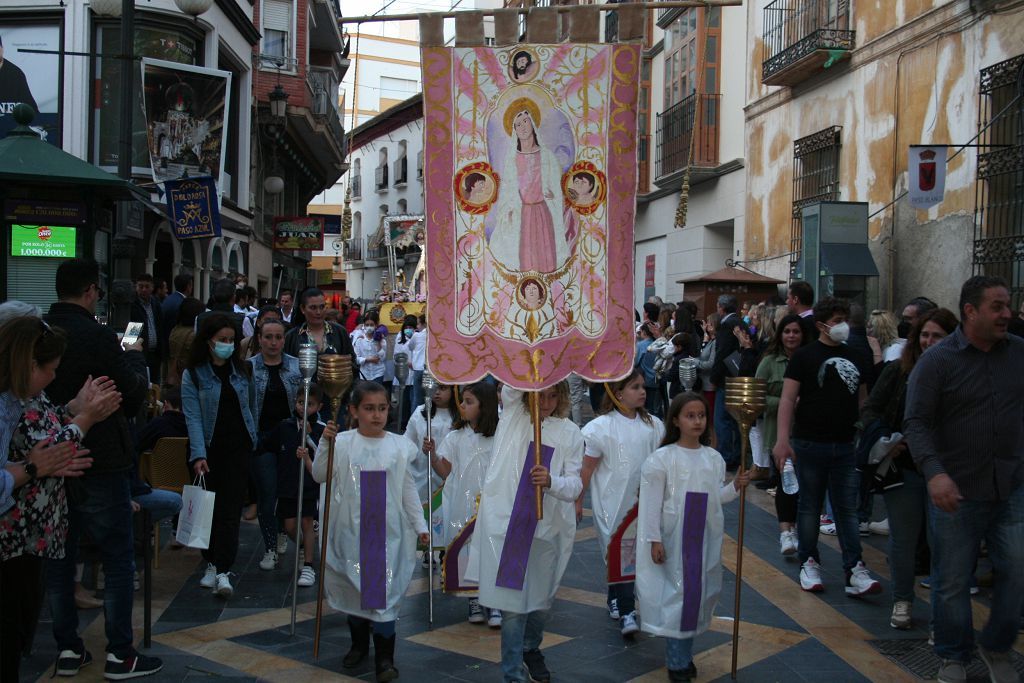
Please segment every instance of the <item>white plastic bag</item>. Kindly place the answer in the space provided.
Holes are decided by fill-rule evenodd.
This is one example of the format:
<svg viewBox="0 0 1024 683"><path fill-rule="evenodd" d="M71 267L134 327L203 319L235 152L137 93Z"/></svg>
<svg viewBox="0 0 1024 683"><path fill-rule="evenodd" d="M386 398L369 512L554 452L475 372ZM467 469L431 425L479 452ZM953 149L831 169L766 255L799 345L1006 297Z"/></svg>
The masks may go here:
<svg viewBox="0 0 1024 683"><path fill-rule="evenodd" d="M179 522L176 534L176 540L185 546L202 549L208 549L210 540L215 499L215 493L206 490L204 477L200 475L197 480L198 485L187 485L183 487L182 496L182 506L179 516Z"/></svg>

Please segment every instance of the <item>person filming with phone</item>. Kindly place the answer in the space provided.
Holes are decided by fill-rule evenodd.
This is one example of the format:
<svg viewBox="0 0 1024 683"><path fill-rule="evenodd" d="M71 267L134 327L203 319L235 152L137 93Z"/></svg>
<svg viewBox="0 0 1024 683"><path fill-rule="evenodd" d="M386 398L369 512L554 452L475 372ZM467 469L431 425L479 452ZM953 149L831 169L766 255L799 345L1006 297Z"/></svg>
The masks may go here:
<svg viewBox="0 0 1024 683"><path fill-rule="evenodd" d="M79 625L74 593L78 538L86 532L100 551L105 577L105 632L106 638L105 677L121 679L157 673L163 665L159 659L138 654L134 648L132 624L134 556L131 496L131 476L134 454L127 415L137 415L148 393L147 368L140 343L121 345L114 330L95 321L96 306L105 294L99 286L100 268L95 261L77 258L64 261L56 271L57 300L44 318L50 325L62 328L71 340L46 394L59 405L74 399L87 377L108 377L122 396L120 408L93 426L83 441L94 462L85 475L68 483L70 521L65 558L47 560L46 591L58 653L55 675L72 676L93 659L77 630Z"/></svg>

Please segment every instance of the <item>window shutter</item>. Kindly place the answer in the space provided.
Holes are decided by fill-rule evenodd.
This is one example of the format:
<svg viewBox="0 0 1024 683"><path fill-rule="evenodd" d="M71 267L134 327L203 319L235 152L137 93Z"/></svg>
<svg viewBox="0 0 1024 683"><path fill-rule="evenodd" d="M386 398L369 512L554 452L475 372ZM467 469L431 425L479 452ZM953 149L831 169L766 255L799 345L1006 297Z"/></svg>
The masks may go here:
<svg viewBox="0 0 1024 683"><path fill-rule="evenodd" d="M55 285L57 268L65 259L56 258L12 257L8 258L8 283L7 295L10 300L18 300L38 306L44 314L49 310L49 306L57 300Z"/></svg>
<svg viewBox="0 0 1024 683"><path fill-rule="evenodd" d="M277 30L285 32L290 34L292 11L292 3L280 0L265 0L263 7L264 14L263 25L265 29Z"/></svg>

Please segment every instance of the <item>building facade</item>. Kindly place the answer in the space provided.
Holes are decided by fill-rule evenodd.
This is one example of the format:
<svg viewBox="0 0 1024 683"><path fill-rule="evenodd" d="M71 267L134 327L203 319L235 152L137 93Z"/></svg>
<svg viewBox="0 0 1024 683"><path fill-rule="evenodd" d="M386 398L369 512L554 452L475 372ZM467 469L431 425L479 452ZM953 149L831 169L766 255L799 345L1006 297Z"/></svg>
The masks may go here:
<svg viewBox="0 0 1024 683"><path fill-rule="evenodd" d="M156 0L135 7L134 50L136 57L154 58L189 66L213 68L231 73L231 89L226 98L226 117L221 111L210 120L227 131L223 147L224 171L217 179L221 197L222 237L218 240L205 239L180 241L172 236L163 198L153 181L144 109L141 72L136 76L133 92L138 102L131 122L132 180L150 190L149 201L131 202L95 217L88 229L96 232L91 255L101 263L104 283L115 318L125 313L132 294L130 278L134 273L149 272L168 282L181 271L194 274L196 295L202 295L211 274L247 271L251 225L249 170L250 95L252 86L251 49L258 39L249 2L218 0L197 17L189 16L170 0ZM39 93L37 108L47 139L72 154L116 174L118 167L120 134L120 55L121 2L45 1L31 5L0 2L0 32L6 60L25 65L30 89ZM52 282L59 260L22 257L12 264L7 297L28 299L45 307L56 295L38 289L39 282ZM44 53L21 52L21 47L49 50Z"/></svg>
<svg viewBox="0 0 1024 683"><path fill-rule="evenodd" d="M686 295L681 281L722 269L728 259L737 257L744 238L744 210L745 174L742 115L744 63L722 57L739 52L746 39L745 15L740 7L711 7L707 8L672 8L649 12L641 72L638 206L635 233L634 295L637 308L652 294L668 301L678 301ZM615 38L614 14L605 24L605 41ZM684 221L681 217L680 205L684 183L688 188Z"/></svg>
<svg viewBox="0 0 1024 683"><path fill-rule="evenodd" d="M823 261L820 271L830 276L839 292L861 298L868 307L901 308L909 298L924 295L955 311L960 284L973 273L999 274L1011 282L1016 305L1024 291L1024 195L1020 190L1024 169L1021 107L1008 104L1021 101L1024 19L1019 3L990 0L897 0L884 4L853 3L848 0L757 0L746 5L748 27L746 128L747 150L747 190L744 259L749 268L782 279L816 276L801 272L809 238L803 212L825 201L866 205L866 243L879 276L862 279L837 273L844 266ZM906 198L909 145L949 145L944 201L928 209L914 209Z"/></svg>
<svg viewBox="0 0 1024 683"><path fill-rule="evenodd" d="M254 77L252 114L254 123L252 135L254 186L254 240L266 249L266 259L258 265L258 282L249 281L263 295L275 296L280 287L299 289L317 282L308 269L312 252L274 249L274 219L307 217L307 206L314 196L333 186L347 169L347 141L340 103L340 84L348 69L350 43L339 30L340 7L337 0L259 0L254 21L261 31L261 41L253 50ZM340 214L333 224L340 227ZM325 235L326 242L337 236Z"/></svg>

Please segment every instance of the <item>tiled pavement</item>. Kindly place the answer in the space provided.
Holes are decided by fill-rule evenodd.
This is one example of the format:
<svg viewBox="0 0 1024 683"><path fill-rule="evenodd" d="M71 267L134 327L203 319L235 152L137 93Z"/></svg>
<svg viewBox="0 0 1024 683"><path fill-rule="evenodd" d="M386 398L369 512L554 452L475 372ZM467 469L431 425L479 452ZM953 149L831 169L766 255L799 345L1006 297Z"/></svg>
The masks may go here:
<svg viewBox="0 0 1024 683"><path fill-rule="evenodd" d="M202 564L197 550L163 550L155 573L153 644L150 653L164 658L164 672L149 680L373 681L372 662L342 675L340 661L349 643L343 615L332 613L325 619L319 662L312 660L312 642L315 588L299 589L299 613L295 636L289 635L291 550L275 572L259 571L259 535L256 523L243 523L234 597L225 603L198 586ZM914 607L915 629L902 633L888 626L890 598L883 537L865 538L865 561L882 580L886 591L863 601L844 596L840 554L835 538L821 537L826 592L814 595L799 591L796 562L779 556L771 498L751 487L748 500L738 681L910 681L919 679L882 655L869 642L878 639L927 639L927 590L919 589ZM543 648L555 681L665 681L662 641L644 634L625 642L604 608L604 568L589 516L578 528L576 548L549 619ZM426 569L418 569L401 612L396 660L403 681L499 681L499 632L466 623L466 600L435 593L433 628L427 624ZM712 629L696 641L698 681L729 680L738 504L726 507L725 567L723 593ZM32 658L24 662L23 681L48 679L55 653L48 618L44 611ZM81 611L83 635L97 661L78 675L77 680L90 681L102 679L103 620L99 610ZM975 625L983 623L988 613L986 589L974 601ZM138 637L141 641L141 592L137 594L135 614Z"/></svg>

